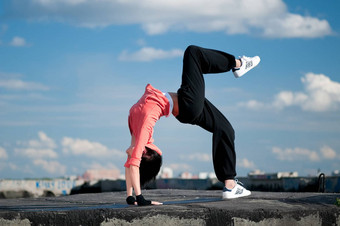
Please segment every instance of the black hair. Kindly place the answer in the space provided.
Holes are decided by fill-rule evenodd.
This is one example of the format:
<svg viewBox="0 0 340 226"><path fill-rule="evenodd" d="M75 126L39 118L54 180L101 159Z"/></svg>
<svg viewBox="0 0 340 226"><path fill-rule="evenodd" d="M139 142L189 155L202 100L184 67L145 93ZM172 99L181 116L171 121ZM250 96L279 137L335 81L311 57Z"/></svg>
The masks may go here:
<svg viewBox="0 0 340 226"><path fill-rule="evenodd" d="M146 152L142 155L142 157L139 169L140 171L140 182L141 186L142 186L151 181L155 179L160 170L162 163L162 156L155 151L147 147L144 148L146 148Z"/></svg>

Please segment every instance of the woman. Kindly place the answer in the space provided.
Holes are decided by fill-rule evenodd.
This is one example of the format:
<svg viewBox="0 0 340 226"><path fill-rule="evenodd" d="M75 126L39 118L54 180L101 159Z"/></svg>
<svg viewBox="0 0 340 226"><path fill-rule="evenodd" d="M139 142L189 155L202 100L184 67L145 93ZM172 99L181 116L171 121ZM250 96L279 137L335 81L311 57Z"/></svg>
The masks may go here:
<svg viewBox="0 0 340 226"><path fill-rule="evenodd" d="M225 199L236 198L250 195L252 193L235 181L236 171L236 157L234 145L234 130L229 122L218 109L205 98L205 84L203 74L226 72L232 70L235 77L240 77L256 66L257 66L261 59L257 56L251 58L247 57L243 57L237 59L232 55L221 51L203 48L196 46L188 46L184 54L183 61L182 81L181 86L176 93L164 93L148 84L143 95L135 105L130 109L129 120L129 125L131 136L131 145L127 150L128 158L125 164L125 169L127 196L127 204L149 205L151 204L158 205L162 203L145 200L141 193L141 185L155 178L159 171L162 161L161 157L162 153L158 147L153 144L153 127L160 117L164 116L168 117L171 113L182 123L197 125L213 134L213 146L212 151L214 168L217 178L225 185L221 196ZM131 195L134 189L136 199Z"/></svg>

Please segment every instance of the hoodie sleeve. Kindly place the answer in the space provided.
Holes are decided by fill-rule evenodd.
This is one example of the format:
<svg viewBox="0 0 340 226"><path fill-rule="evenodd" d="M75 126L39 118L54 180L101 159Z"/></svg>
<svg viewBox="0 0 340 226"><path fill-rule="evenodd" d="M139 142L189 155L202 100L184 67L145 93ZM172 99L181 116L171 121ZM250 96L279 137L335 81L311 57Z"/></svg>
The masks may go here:
<svg viewBox="0 0 340 226"><path fill-rule="evenodd" d="M152 110L144 120L141 127L133 129L133 134L135 137L135 145L131 156L124 165L126 167L130 167L130 165L133 165L139 167L140 165L141 160L143 152L145 151L145 147L148 146L153 143L152 134L153 136L153 129L155 124L158 119L157 114L157 112Z"/></svg>

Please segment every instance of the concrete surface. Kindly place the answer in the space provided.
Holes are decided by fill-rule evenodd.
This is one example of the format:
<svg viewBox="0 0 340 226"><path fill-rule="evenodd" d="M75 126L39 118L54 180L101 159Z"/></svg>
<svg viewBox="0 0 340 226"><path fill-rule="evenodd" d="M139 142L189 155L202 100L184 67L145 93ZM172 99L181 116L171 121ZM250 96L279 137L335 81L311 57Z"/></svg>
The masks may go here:
<svg viewBox="0 0 340 226"><path fill-rule="evenodd" d="M340 225L340 206L336 205L336 199L340 197L340 193L284 193L262 192L253 192L251 196L232 200L221 200L221 191L181 190L160 189L156 190L143 190L144 197L165 203L161 206L152 206L142 207L125 205L125 192L112 192L92 194L81 194L68 196L54 197L0 200L0 225Z"/></svg>

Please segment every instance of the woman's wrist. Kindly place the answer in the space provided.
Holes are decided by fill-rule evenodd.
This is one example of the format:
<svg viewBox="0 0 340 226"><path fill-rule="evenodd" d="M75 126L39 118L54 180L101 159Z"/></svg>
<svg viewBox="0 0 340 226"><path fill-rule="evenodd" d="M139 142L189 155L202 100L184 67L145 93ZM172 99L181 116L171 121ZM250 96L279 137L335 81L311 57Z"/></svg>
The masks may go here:
<svg viewBox="0 0 340 226"><path fill-rule="evenodd" d="M142 206L151 205L151 201L149 200L145 200L142 194L141 194L137 196L136 197L136 198L138 206Z"/></svg>
<svg viewBox="0 0 340 226"><path fill-rule="evenodd" d="M132 205L134 205L136 201L136 199L132 196L128 196L126 199L127 204Z"/></svg>

